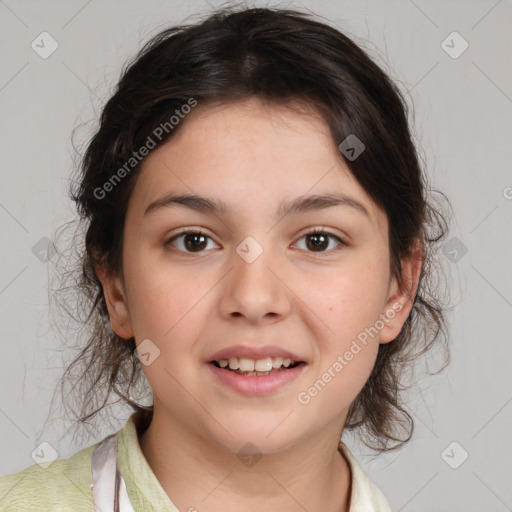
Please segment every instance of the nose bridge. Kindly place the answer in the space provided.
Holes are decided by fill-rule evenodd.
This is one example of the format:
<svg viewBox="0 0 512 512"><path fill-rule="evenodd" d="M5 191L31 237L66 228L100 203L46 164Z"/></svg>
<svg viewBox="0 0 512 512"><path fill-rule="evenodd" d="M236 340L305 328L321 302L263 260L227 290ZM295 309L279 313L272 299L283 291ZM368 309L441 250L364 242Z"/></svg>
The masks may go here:
<svg viewBox="0 0 512 512"><path fill-rule="evenodd" d="M242 315L253 321L260 319L266 316L285 315L289 308L289 303L284 285L275 275L278 271L279 264L276 259L276 255L269 241L271 237L265 237L263 235L258 238L266 240L261 243L253 236L248 236L236 247L232 257L232 270L228 288L223 298L223 313L227 315Z"/></svg>

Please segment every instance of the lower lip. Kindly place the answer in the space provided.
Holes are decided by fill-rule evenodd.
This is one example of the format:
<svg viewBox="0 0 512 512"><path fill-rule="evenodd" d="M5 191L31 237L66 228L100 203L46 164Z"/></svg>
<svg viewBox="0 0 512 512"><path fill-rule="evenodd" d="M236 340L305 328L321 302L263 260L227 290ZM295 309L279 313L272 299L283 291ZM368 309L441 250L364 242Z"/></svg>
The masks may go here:
<svg viewBox="0 0 512 512"><path fill-rule="evenodd" d="M236 391L243 394L251 396L268 395L273 393L286 384L297 378L306 366L304 363L299 364L293 368L285 370L281 370L275 373L264 376L246 376L239 374L217 367L213 364L207 362L207 365L218 379L224 384Z"/></svg>

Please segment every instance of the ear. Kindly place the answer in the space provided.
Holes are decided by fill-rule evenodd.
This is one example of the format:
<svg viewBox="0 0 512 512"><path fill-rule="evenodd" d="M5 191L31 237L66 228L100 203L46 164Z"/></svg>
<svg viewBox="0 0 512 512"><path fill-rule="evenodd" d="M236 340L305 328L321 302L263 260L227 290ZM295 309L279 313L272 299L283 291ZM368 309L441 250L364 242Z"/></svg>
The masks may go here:
<svg viewBox="0 0 512 512"><path fill-rule="evenodd" d="M399 334L411 311L416 294L419 282L423 260L423 248L420 242L417 242L409 254L401 260L401 268L403 280L403 286L399 287L396 277L393 276L390 287L390 291L382 317L385 325L379 333L379 343L388 343L394 340Z"/></svg>
<svg viewBox="0 0 512 512"><path fill-rule="evenodd" d="M118 276L106 271L102 266L95 266L96 272L101 283L110 319L111 328L117 335L123 338L128 339L134 335L131 322L124 284L122 277Z"/></svg>

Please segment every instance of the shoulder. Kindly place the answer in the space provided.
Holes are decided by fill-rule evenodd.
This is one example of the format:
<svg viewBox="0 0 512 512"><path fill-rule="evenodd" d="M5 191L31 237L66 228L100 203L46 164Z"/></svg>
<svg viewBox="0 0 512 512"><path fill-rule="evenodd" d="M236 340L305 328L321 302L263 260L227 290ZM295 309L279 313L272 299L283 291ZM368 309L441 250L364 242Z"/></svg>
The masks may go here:
<svg viewBox="0 0 512 512"><path fill-rule="evenodd" d="M46 467L36 464L17 473L0 478L0 510L4 512L28 512L42 510L56 512L84 512L93 510L91 460L92 453L99 443L97 443L78 452L74 455L66 459L58 459Z"/></svg>

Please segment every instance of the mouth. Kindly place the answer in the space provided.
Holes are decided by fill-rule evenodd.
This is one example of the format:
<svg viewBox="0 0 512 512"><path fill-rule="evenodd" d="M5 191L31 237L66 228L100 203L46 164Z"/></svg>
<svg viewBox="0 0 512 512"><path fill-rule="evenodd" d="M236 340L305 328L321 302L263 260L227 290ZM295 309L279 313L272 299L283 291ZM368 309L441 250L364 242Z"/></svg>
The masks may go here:
<svg viewBox="0 0 512 512"><path fill-rule="evenodd" d="M295 380L299 378L307 366L305 361L295 361L289 358L285 359L281 357L268 357L262 358L256 360L233 357L227 359L211 360L205 365L210 368L215 380L215 386L218 382L222 386L242 395L253 397L260 396L270 396L280 393L285 393L287 389L291 390Z"/></svg>
<svg viewBox="0 0 512 512"><path fill-rule="evenodd" d="M220 350L206 358L205 363L210 370L214 378L214 385L220 384L224 388L228 388L237 393L247 396L267 396L284 393L288 390L293 389L293 382L302 375L309 363L305 357L277 345L264 344L253 339L251 343L234 345Z"/></svg>

